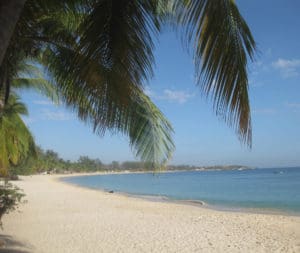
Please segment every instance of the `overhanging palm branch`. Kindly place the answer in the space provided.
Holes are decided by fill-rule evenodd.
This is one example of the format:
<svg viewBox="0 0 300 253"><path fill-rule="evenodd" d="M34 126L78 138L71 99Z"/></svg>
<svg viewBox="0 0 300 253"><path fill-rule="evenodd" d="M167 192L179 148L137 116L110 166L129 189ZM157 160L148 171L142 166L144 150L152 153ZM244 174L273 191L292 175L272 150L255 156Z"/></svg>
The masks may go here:
<svg viewBox="0 0 300 253"><path fill-rule="evenodd" d="M120 132L128 136L132 147L136 155L144 161L152 164L153 168L157 168L165 163L174 151L174 145L171 136L173 130L170 124L158 109L142 91L139 87L129 82L120 82L122 77L117 75L118 73L111 74L96 61L82 55L71 49L63 47L57 47L55 51L50 49L46 50L42 60L49 71L49 75L54 77L57 83L65 103L74 110L76 111L80 119L92 125L94 130L97 134L102 135L107 131L116 132ZM80 68L74 65L74 59L80 57L84 58L85 66ZM119 91L126 83L127 95Z"/></svg>
<svg viewBox="0 0 300 253"><path fill-rule="evenodd" d="M9 66L13 66L25 59L38 59L49 72L50 81L55 83L63 97L64 101L76 111L81 119L92 124L96 132L101 134L107 130L120 131L128 135L139 156L153 159L154 163L162 162L169 156L173 146L170 136L171 128L160 112L143 93L143 85L153 75L153 38L159 31L160 25L173 15L185 30L184 39L194 48L197 80L204 94L211 94L217 114L222 116L231 125L235 126L242 140L251 145L251 126L248 96L247 57L252 57L255 45L249 29L241 16L233 0L188 0L184 1L176 0L163 1L159 0L144 1L140 0L69 0L65 1L53 0L27 0L20 19L17 24L7 56L0 69L0 88L6 86L6 99L9 89L10 83L6 81L17 73L17 69L10 70ZM141 127L144 118L149 127ZM153 145L155 139L159 140L159 145ZM135 122L134 117L141 120ZM37 56L42 55L42 60Z"/></svg>
<svg viewBox="0 0 300 253"><path fill-rule="evenodd" d="M144 27L140 27L134 22L143 23L152 22L151 26L158 28L156 19L148 21L149 17L144 8L152 8L153 13L155 5L147 4L138 5L129 1L119 2L134 14L135 10L139 15L126 16L126 12L115 7L117 0L112 7L110 1L100 1L99 7L105 15L102 15L105 29L98 30L96 36L107 39L100 45L87 37L95 36L94 28L90 27L83 32L81 28L76 30L68 24L70 18L58 15L53 26L50 19L44 17L42 22L47 22L47 26L51 27L51 33L41 38L46 45L41 62L48 71L48 75L53 78L50 82L55 82L66 104L74 109L78 114L79 118L92 124L95 132L102 135L106 131L119 131L129 136L131 144L137 155L144 161L151 161L154 166L165 163L167 157L170 157L174 149L174 145L171 139L172 129L169 123L152 103L141 91L142 81L152 74L152 64L153 58L151 50L153 45L150 35ZM82 27L88 27L91 17L82 15L84 21ZM62 39L65 33L68 40ZM32 39L40 39L38 36ZM134 116L140 120L134 120Z"/></svg>
<svg viewBox="0 0 300 253"><path fill-rule="evenodd" d="M18 90L19 89L33 89L39 92L47 97L53 101L51 102L58 104L59 102L59 95L57 90L56 87L47 80L43 78L14 78L12 82L12 87Z"/></svg>
<svg viewBox="0 0 300 253"><path fill-rule="evenodd" d="M45 74L41 69L42 67L37 65L37 62L31 64L28 60L24 60L19 62L15 68L17 68L17 72L15 77L11 81L11 85L14 90L19 91L23 89L33 89L39 92L43 95L49 98L54 103L59 104L59 96L57 88L55 84L46 79Z"/></svg>
<svg viewBox="0 0 300 253"><path fill-rule="evenodd" d="M171 125L160 111L151 101L146 95L141 92L136 96L136 100L132 104L130 108L129 125L129 133L131 145L133 146L137 157L141 157L143 161L152 163L152 167L159 169L161 165L165 165L170 159L175 147L172 138L173 129Z"/></svg>
<svg viewBox="0 0 300 253"><path fill-rule="evenodd" d="M183 38L187 43L188 46L193 45L197 82L200 86L204 94L211 95L217 114L222 116L230 125L234 125L242 141L246 142L251 146L252 139L250 110L248 92L247 57L253 58L255 47L255 42L246 23L240 14L234 0L189 0L185 1L175 1L174 8L174 12L177 16L177 19L184 28L185 32Z"/></svg>
<svg viewBox="0 0 300 253"><path fill-rule="evenodd" d="M153 47L152 34L156 35L159 31L159 20L156 14L157 6L157 1L107 0L101 1L87 1L92 3L93 7L88 15L84 20L81 27L82 33L80 41L80 48L83 54L90 58L95 59L104 67L113 72L117 72L121 73L134 84L141 85L143 81L148 79L153 73L152 67L154 59L152 53Z"/></svg>

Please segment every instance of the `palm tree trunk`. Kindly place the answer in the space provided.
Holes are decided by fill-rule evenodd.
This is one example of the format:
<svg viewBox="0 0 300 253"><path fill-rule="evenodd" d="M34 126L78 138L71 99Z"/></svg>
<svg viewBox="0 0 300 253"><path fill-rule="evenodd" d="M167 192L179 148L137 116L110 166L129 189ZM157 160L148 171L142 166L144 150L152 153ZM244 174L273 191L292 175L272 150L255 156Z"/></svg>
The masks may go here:
<svg viewBox="0 0 300 253"><path fill-rule="evenodd" d="M12 35L16 24L18 20L26 0L1 0L0 3L0 66L1 66L4 56L10 41Z"/></svg>

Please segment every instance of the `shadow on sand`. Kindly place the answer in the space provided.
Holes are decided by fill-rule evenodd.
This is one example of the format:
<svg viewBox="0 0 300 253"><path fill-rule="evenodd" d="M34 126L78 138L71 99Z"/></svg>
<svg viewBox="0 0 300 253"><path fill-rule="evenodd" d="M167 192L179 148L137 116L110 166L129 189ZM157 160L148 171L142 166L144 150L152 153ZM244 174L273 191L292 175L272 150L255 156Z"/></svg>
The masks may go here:
<svg viewBox="0 0 300 253"><path fill-rule="evenodd" d="M31 253L30 248L29 246L24 243L14 239L12 236L0 234L0 253Z"/></svg>

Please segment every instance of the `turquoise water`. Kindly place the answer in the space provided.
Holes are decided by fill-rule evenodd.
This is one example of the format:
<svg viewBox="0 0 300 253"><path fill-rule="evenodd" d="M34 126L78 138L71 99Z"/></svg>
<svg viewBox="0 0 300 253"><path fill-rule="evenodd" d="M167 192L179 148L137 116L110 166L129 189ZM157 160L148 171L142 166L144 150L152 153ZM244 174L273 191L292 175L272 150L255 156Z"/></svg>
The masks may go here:
<svg viewBox="0 0 300 253"><path fill-rule="evenodd" d="M130 174L96 175L64 178L63 181L85 187L106 190L110 190L137 195L163 197L173 200L197 200L202 201L213 206L234 209L246 208L255 209L255 208L273 210L271 211L290 212L300 214L300 167L298 168L280 168L239 170L227 171L188 171L153 174L152 173Z"/></svg>

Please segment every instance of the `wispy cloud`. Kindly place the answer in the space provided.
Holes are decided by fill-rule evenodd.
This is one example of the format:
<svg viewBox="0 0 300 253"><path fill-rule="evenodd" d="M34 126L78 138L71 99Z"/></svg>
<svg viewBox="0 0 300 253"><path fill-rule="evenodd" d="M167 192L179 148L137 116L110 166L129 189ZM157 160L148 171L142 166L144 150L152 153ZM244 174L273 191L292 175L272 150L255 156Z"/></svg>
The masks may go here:
<svg viewBox="0 0 300 253"><path fill-rule="evenodd" d="M267 57L271 57L273 52L271 51L273 51L272 48L268 48L265 52L265 54Z"/></svg>
<svg viewBox="0 0 300 253"><path fill-rule="evenodd" d="M279 58L278 60L272 63L272 65L274 68L279 70L282 76L286 78L296 76L298 76L300 72L300 59L285 59Z"/></svg>
<svg viewBox="0 0 300 253"><path fill-rule="evenodd" d="M195 95L196 94L185 91L179 90L164 89L162 93L163 94L158 94L153 91L149 88L148 87L145 91L146 94L152 98L160 100L164 100L177 103L182 104L186 103L188 100L195 96Z"/></svg>
<svg viewBox="0 0 300 253"><path fill-rule="evenodd" d="M146 86L144 90L144 92L147 96L152 97L154 96L154 92L149 88L151 87Z"/></svg>
<svg viewBox="0 0 300 253"><path fill-rule="evenodd" d="M34 100L33 103L39 105L54 105L54 103L49 100Z"/></svg>
<svg viewBox="0 0 300 253"><path fill-rule="evenodd" d="M270 64L262 61L255 61L250 65L249 74L249 85L254 88L259 87L265 86L265 80L266 82L265 78L262 78L264 75L270 71ZM263 79L264 81L262 81Z"/></svg>
<svg viewBox="0 0 300 253"><path fill-rule="evenodd" d="M289 103L285 103L285 106L290 112L297 113L297 114L300 113L300 103L296 102L287 102Z"/></svg>
<svg viewBox="0 0 300 253"><path fill-rule="evenodd" d="M286 103L286 106L290 108L299 109L300 109L300 103Z"/></svg>
<svg viewBox="0 0 300 253"><path fill-rule="evenodd" d="M73 120L75 117L71 113L67 113L63 111L59 110L53 110L43 109L41 112L41 119L44 120L60 121L64 121Z"/></svg>
<svg viewBox="0 0 300 253"><path fill-rule="evenodd" d="M162 99L163 99L180 103L181 104L185 103L187 100L195 96L194 95L194 94L189 93L185 91L176 90L172 90L166 89L163 92Z"/></svg>
<svg viewBox="0 0 300 253"><path fill-rule="evenodd" d="M261 108L259 109L255 109L251 112L255 115L273 115L277 113L278 112L274 109L270 108Z"/></svg>
<svg viewBox="0 0 300 253"><path fill-rule="evenodd" d="M29 116L22 116L22 119L27 126L37 121L36 120L36 119Z"/></svg>
<svg viewBox="0 0 300 253"><path fill-rule="evenodd" d="M265 84L265 83L259 80L254 79L250 79L249 81L249 85L255 88L259 87L263 87Z"/></svg>

